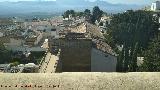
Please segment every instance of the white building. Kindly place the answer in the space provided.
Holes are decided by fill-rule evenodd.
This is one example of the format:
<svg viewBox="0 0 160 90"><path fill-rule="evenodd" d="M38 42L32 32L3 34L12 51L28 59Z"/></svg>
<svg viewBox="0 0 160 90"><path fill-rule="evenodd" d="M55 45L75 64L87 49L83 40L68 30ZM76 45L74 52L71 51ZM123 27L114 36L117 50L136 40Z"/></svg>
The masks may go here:
<svg viewBox="0 0 160 90"><path fill-rule="evenodd" d="M112 55L108 53L105 53L101 51L94 48L92 48L91 57L91 72L116 72L117 57Z"/></svg>
<svg viewBox="0 0 160 90"><path fill-rule="evenodd" d="M0 33L0 37L3 37L4 35L1 31Z"/></svg>
<svg viewBox="0 0 160 90"><path fill-rule="evenodd" d="M142 65L144 61L144 57L137 57L137 66L141 66Z"/></svg>
<svg viewBox="0 0 160 90"><path fill-rule="evenodd" d="M107 21L109 25L111 21L111 18L108 16L103 15L101 18L100 22L102 22L105 26L105 24Z"/></svg>
<svg viewBox="0 0 160 90"><path fill-rule="evenodd" d="M155 11L160 10L160 1L155 1L157 2L152 3L151 8L152 11Z"/></svg>

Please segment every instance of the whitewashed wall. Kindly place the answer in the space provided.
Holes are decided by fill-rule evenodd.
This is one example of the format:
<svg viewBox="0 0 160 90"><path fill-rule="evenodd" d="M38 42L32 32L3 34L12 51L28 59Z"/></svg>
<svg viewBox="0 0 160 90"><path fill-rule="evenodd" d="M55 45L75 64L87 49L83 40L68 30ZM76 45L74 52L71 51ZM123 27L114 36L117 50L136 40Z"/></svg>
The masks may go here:
<svg viewBox="0 0 160 90"><path fill-rule="evenodd" d="M91 61L91 71L94 72L116 72L117 57L113 56L109 54L106 54L99 50L92 48ZM106 57L107 56L109 57Z"/></svg>

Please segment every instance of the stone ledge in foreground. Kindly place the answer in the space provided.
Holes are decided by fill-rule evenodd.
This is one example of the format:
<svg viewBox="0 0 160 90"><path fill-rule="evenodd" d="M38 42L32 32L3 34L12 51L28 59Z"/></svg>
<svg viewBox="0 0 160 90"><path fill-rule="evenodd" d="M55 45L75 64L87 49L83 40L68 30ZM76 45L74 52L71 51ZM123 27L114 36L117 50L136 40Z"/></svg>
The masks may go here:
<svg viewBox="0 0 160 90"><path fill-rule="evenodd" d="M53 74L0 74L0 90L44 90L160 90L160 73L57 73Z"/></svg>

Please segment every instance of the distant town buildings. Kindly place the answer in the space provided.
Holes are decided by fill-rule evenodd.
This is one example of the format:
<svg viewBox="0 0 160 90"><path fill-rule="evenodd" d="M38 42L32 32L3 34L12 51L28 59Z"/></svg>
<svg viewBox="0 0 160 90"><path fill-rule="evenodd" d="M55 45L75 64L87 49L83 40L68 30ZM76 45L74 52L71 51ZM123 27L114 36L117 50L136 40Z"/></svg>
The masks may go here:
<svg viewBox="0 0 160 90"><path fill-rule="evenodd" d="M152 11L155 11L160 10L160 1L155 1L157 2L152 3L151 8Z"/></svg>
<svg viewBox="0 0 160 90"><path fill-rule="evenodd" d="M10 65L11 64L0 64L0 72L4 72Z"/></svg>
<svg viewBox="0 0 160 90"><path fill-rule="evenodd" d="M4 29L8 30L12 30L16 29L16 25L11 19L5 18L0 18L0 30L4 30Z"/></svg>
<svg viewBox="0 0 160 90"><path fill-rule="evenodd" d="M31 55L31 52L46 52L45 57L44 55L39 64L40 65L36 65L32 62L27 64L20 64L17 66L10 66L10 64L2 65L0 65L0 69L5 72L16 73L34 73L38 72L43 73L51 72L49 73L58 72L112 72L116 71L117 56L116 54L107 43L103 41L104 37L101 31L101 30L106 28L106 23L107 21L109 25L110 23L110 17L104 16L103 16L98 24L102 21L102 27L98 27L98 26L87 23L85 18L83 17L72 17L70 14L69 18L64 18L61 16L55 17L48 19L49 18L43 19L34 18L31 20L24 20L20 18L16 17L5 19L0 19L0 38L1 42L0 43L4 45L6 49L11 50L11 51L16 54L11 57L14 58L20 58L25 55L25 60L29 60L30 59L26 59ZM34 57L34 55L32 59L36 59Z"/></svg>
<svg viewBox="0 0 160 90"><path fill-rule="evenodd" d="M40 66L38 66L33 63L29 63L27 64L21 64L17 66L11 66L11 64L0 64L0 72L9 73L38 73L39 67Z"/></svg>

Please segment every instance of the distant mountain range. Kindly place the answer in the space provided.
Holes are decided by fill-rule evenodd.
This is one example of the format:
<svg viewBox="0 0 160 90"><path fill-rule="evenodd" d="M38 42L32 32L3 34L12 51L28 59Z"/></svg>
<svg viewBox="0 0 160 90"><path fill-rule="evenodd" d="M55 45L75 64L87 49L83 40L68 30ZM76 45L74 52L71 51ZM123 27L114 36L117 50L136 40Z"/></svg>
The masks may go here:
<svg viewBox="0 0 160 90"><path fill-rule="evenodd" d="M141 8L145 6L134 5L116 4L112 4L105 1L102 1L98 0L94 2L91 2L87 0L58 0L56 1L28 1L10 2L0 2L0 16L6 16L23 15L30 15L34 14L36 15L41 14L39 15L48 14L48 15L55 14L60 14L64 12L64 11L69 9L73 9L77 11L82 11L87 8L90 9L91 9L95 6L99 6L102 10L107 12L112 13L122 12L129 9L133 9L133 10Z"/></svg>

